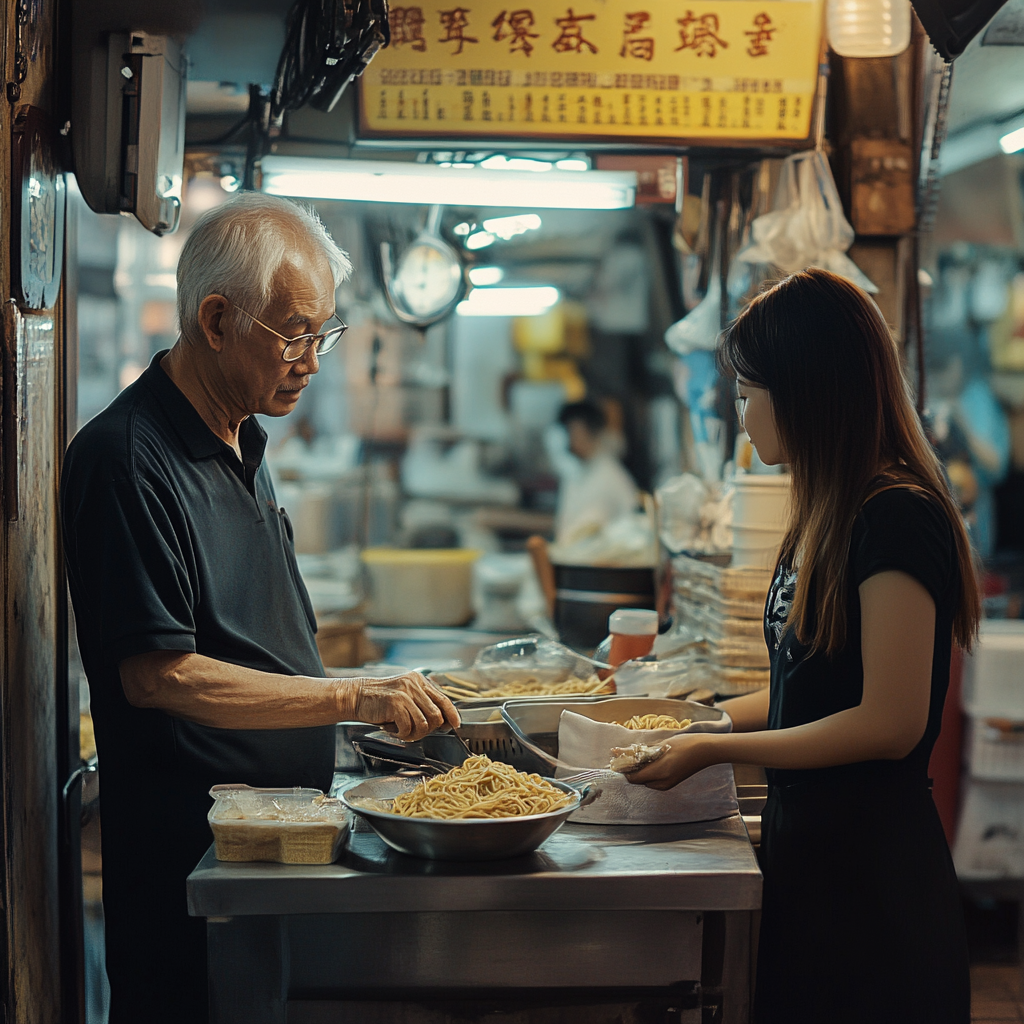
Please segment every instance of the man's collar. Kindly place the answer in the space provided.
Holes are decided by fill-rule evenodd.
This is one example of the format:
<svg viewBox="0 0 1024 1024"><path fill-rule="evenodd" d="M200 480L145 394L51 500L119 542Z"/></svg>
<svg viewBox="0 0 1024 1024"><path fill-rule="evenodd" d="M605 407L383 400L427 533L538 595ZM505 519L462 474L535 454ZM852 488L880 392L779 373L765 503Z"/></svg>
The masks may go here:
<svg viewBox="0 0 1024 1024"><path fill-rule="evenodd" d="M161 361L169 350L162 350L155 355L149 366L140 378L140 382L154 395L166 413L172 425L181 438L193 459L208 458L232 449L213 432L187 397L162 368ZM245 463L258 467L262 459L267 439L266 433L253 416L249 416L242 424L239 433L239 441Z"/></svg>

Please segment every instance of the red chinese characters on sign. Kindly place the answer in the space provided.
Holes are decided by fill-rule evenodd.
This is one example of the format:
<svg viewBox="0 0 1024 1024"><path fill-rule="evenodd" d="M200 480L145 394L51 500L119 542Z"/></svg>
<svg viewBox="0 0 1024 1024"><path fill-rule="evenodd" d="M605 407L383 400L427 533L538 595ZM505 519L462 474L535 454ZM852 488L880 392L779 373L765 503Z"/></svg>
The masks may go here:
<svg viewBox="0 0 1024 1024"><path fill-rule="evenodd" d="M492 38L496 41L502 41L509 36L509 46L510 52L522 52L525 56L529 57L534 48L530 40L538 38L540 34L529 31L535 23L532 11L525 9L520 9L509 12L503 9L490 25L496 30Z"/></svg>
<svg viewBox="0 0 1024 1024"><path fill-rule="evenodd" d="M426 41L423 35L424 16L421 7L417 6L409 7L391 7L388 16L391 39L391 45L397 48L408 44L412 49L422 53L426 48Z"/></svg>
<svg viewBox="0 0 1024 1024"><path fill-rule="evenodd" d="M582 53L585 46L592 53L598 53L597 47L583 37L581 22L595 20L595 14L575 15L571 6L564 17L555 19L555 22L561 32L551 46L559 53Z"/></svg>
<svg viewBox="0 0 1024 1024"><path fill-rule="evenodd" d="M676 19L679 27L680 44L674 52L690 49L700 56L716 57L719 48L728 48L728 43L719 37L719 20L717 15L713 13L702 14L698 17L693 14L692 10L687 10L684 18Z"/></svg>
<svg viewBox="0 0 1024 1024"><path fill-rule="evenodd" d="M457 49L453 50L453 54L461 54L465 43L477 43L479 39L465 35L464 31L469 25L468 15L471 10L458 7L453 9L439 12L442 28L446 34L439 42L454 42L458 44Z"/></svg>
<svg viewBox="0 0 1024 1024"><path fill-rule="evenodd" d="M747 52L751 57L768 56L768 44L777 28L772 24L770 16L763 12L755 16L754 20L755 30L744 32L750 41Z"/></svg>
<svg viewBox="0 0 1024 1024"><path fill-rule="evenodd" d="M640 36L651 16L648 12L625 13L625 23L623 33L623 41L619 56L652 61L654 53L654 38L649 36Z"/></svg>

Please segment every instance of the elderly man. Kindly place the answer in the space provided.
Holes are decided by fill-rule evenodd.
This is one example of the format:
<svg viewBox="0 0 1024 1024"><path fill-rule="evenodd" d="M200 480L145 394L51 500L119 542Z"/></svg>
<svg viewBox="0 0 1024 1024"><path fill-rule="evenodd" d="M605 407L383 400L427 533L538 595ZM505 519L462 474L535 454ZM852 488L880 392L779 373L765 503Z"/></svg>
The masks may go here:
<svg viewBox="0 0 1024 1024"><path fill-rule="evenodd" d="M61 487L66 558L82 656L90 685L102 774L103 877L112 1024L196 1024L206 1019L205 922L187 917L185 879L210 844L208 789L217 783L328 788L334 764L334 724L345 719L390 724L402 738L416 738L459 717L450 702L416 673L385 681L327 679L314 641L315 618L295 561L291 526L262 463L267 436L252 415L284 416L293 410L323 356L346 329L334 310L335 288L350 272L350 263L313 213L284 200L251 193L239 196L200 219L183 248L177 272L180 337L172 350L159 353L143 375L79 433L68 450Z"/></svg>

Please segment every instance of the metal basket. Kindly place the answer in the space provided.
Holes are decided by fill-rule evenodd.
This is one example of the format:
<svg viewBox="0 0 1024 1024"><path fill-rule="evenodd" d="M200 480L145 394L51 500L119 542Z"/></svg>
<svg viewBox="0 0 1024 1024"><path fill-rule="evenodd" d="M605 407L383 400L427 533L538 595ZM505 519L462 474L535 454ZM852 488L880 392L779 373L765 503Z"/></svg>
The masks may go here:
<svg viewBox="0 0 1024 1024"><path fill-rule="evenodd" d="M551 766L522 744L504 720L494 721L485 720L494 713L494 707L461 710L462 723L457 732L474 755L485 755L494 760L508 764L520 771L546 773Z"/></svg>

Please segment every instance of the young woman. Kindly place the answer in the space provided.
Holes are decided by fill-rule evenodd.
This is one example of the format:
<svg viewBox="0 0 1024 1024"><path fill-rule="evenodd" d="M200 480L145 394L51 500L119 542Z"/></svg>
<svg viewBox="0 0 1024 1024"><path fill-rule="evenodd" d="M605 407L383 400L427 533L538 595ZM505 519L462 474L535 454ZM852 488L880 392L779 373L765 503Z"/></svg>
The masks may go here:
<svg viewBox="0 0 1024 1024"><path fill-rule="evenodd" d="M740 417L763 463L788 463L794 479L791 518L765 608L764 632L771 659L771 689L722 702L735 723L733 734L699 734L673 739L670 751L630 780L667 790L706 766L730 762L767 766L770 793L762 818L763 911L755 999L757 1024L967 1024L970 1018L967 950L956 877L930 791L927 763L940 728L953 642L969 648L978 626L979 602L968 539L937 460L924 436L901 372L897 348L876 306L859 288L824 270L793 274L751 302L726 335L719 351L722 368L736 377Z"/></svg>

